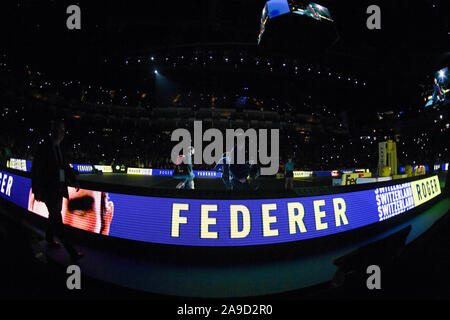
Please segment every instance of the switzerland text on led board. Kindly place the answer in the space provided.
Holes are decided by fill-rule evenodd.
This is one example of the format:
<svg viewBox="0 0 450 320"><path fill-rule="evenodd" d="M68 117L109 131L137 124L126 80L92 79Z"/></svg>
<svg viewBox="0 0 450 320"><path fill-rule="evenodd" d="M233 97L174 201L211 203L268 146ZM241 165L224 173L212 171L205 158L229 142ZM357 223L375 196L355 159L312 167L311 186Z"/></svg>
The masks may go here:
<svg viewBox="0 0 450 320"><path fill-rule="evenodd" d="M70 200L63 203L63 221L67 224L87 230L103 230L102 234L128 239L155 243L200 246L238 246L280 243L315 238L347 231L382 221L406 212L432 199L441 193L439 180L437 176L427 178L405 183L374 189L345 193L308 197L280 199L236 200L210 200L151 197L110 193L106 195L98 191L69 189ZM46 208L32 199L30 179L0 171L0 195L20 206L43 216ZM80 215L78 210L71 211L80 196L93 198L92 210ZM105 201L106 212L98 215L99 201ZM85 223L82 218L91 219Z"/></svg>

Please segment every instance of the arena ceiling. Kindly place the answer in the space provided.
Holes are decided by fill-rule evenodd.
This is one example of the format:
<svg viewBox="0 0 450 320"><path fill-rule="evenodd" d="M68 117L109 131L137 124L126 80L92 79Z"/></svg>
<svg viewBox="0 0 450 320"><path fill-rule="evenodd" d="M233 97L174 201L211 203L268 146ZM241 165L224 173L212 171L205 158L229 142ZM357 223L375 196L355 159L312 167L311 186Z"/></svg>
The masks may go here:
<svg viewBox="0 0 450 320"><path fill-rule="evenodd" d="M62 74L66 78L88 73L99 63L107 57L119 57L150 52L156 48L163 48L196 43L246 43L255 46L264 0L247 1L229 0L167 1L78 1L21 0L2 5L1 25L4 36L3 46L17 64L35 64L46 71ZM441 0L409 1L405 0L391 1L342 1L322 0L319 4L328 7L334 19L338 41L318 58L319 62L343 66L351 71L361 73L379 83L379 90L387 90L387 94L394 95L400 84L404 91L413 90L421 79L449 62L449 33L448 4ZM82 11L82 30L70 31L65 27L67 16L65 10L69 4L78 4ZM367 7L373 4L379 5L382 10L382 30L370 30L366 29ZM292 34L283 36L293 41L309 30L292 30ZM302 52L285 50L281 54L302 56Z"/></svg>

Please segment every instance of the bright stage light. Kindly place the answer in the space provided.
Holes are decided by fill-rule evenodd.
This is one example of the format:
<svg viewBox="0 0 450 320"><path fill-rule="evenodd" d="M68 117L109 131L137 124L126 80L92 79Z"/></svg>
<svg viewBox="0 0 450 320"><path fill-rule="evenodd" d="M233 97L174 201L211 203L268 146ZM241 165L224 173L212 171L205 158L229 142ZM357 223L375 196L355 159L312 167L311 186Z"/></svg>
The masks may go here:
<svg viewBox="0 0 450 320"><path fill-rule="evenodd" d="M158 73L158 72L155 68L154 73L156 76Z"/></svg>
<svg viewBox="0 0 450 320"><path fill-rule="evenodd" d="M440 70L439 73L439 78L443 79L444 77L445 79L445 71L444 70Z"/></svg>

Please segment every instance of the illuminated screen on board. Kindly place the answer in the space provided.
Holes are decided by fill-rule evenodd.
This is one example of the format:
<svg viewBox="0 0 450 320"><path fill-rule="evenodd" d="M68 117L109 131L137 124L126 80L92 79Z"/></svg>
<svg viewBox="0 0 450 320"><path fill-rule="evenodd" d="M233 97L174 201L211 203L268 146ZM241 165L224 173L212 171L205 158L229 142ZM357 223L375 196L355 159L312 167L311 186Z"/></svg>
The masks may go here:
<svg viewBox="0 0 450 320"><path fill-rule="evenodd" d="M376 223L406 212L432 199L442 193L437 175L415 181L374 189L345 193L295 198L246 200L207 200L197 199L163 198L102 192L98 191L69 188L69 200L63 199L62 215L64 223L81 229L116 237L153 243L198 246L242 246L281 243L321 237L343 232ZM45 204L34 199L29 178L0 171L0 196L19 206L44 217L49 217Z"/></svg>
<svg viewBox="0 0 450 320"><path fill-rule="evenodd" d="M271 19L276 17L290 12L290 10L289 5L287 0L271 0L266 3L267 8L269 16Z"/></svg>

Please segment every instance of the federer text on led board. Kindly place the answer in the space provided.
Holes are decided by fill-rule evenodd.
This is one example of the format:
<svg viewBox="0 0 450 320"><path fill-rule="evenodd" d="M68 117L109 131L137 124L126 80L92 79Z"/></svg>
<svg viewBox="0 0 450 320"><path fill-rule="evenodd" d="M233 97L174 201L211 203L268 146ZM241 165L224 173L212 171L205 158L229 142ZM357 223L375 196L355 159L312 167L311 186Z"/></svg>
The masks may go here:
<svg viewBox="0 0 450 320"><path fill-rule="evenodd" d="M432 176L426 178L379 188L344 193L292 198L238 200L165 198L101 192L91 190L69 191L69 200L63 200L63 221L72 226L87 230L103 230L101 234L122 238L153 243L196 246L242 246L281 243L321 237L343 232L373 224L407 212L412 209L438 196L441 192L438 176ZM42 216L39 211L43 207L34 198L31 188L31 180L25 177L0 171L0 196L19 206ZM77 197L91 197L92 208L74 208L78 202ZM85 214L78 214L80 210L86 210ZM105 212L98 212L104 206ZM75 212L77 216L71 216Z"/></svg>

